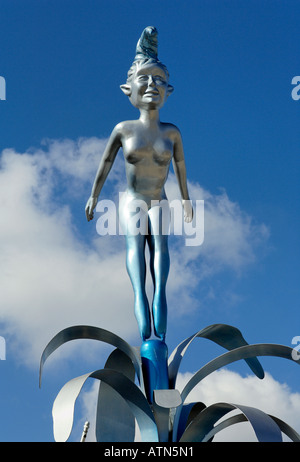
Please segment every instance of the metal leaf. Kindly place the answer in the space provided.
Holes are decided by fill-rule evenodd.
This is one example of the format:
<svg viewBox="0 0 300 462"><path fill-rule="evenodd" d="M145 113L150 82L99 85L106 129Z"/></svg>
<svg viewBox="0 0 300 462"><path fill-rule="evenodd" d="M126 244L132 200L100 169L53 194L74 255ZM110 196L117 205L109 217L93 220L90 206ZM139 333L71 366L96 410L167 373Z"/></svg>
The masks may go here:
<svg viewBox="0 0 300 462"><path fill-rule="evenodd" d="M206 438L211 438L211 434L209 433L213 428L215 423L221 418L229 412L233 410L238 409L242 412L251 425L259 442L281 442L282 440L281 430L277 424L269 415L258 409L252 407L239 405L228 403L217 403L208 407L198 414L185 431L180 440L180 442L201 442Z"/></svg>
<svg viewBox="0 0 300 462"><path fill-rule="evenodd" d="M124 375L117 371L106 369L102 369L73 379L65 384L57 396L54 403L52 412L53 416L54 432L55 441L65 442L69 437L73 426L74 410L76 400L86 380L90 377L103 381L113 388L116 392L120 394L127 403L136 419L140 429L142 440L146 442L158 442L158 436L157 429L151 409L145 397L139 388L129 379Z"/></svg>
<svg viewBox="0 0 300 462"><path fill-rule="evenodd" d="M114 346L124 352L132 361L142 389L144 388L143 377L141 367L141 362L136 349L132 347L125 341L122 338L107 330L91 326L80 325L66 328L55 335L45 348L42 354L40 364L39 382L41 387L41 381L43 366L48 357L58 348L65 343L77 339L89 339L102 341Z"/></svg>
<svg viewBox="0 0 300 462"><path fill-rule="evenodd" d="M290 426L285 422L278 418L272 415L269 416L277 423L277 424L283 433L284 433L294 442L300 442L300 435Z"/></svg>
<svg viewBox="0 0 300 462"><path fill-rule="evenodd" d="M299 364L300 364L300 359L295 361L292 356L293 349L284 345L270 344L257 344L253 345L249 345L240 347L226 353L216 358L208 363L196 372L184 388L181 394L183 403L186 399L188 395L197 384L211 373L233 362L250 357L261 356L271 356L280 357L291 360ZM173 432L176 438L180 419L181 407L178 407L176 411L174 422L174 427Z"/></svg>
<svg viewBox="0 0 300 462"><path fill-rule="evenodd" d="M238 360L256 356L271 356L280 357L291 360L296 363L300 364L300 359L296 361L292 358L293 349L284 345L272 344L256 344L239 347L216 358L208 363L195 373L183 390L181 395L184 403L187 396L194 387L204 378L216 370Z"/></svg>
<svg viewBox="0 0 300 462"><path fill-rule="evenodd" d="M205 404L201 402L191 402L193 403L188 403L183 405L181 409L178 425L177 431L175 437L172 441L179 441L184 432L186 428L192 421L196 416L198 413L202 412L204 408L206 408Z"/></svg>
<svg viewBox="0 0 300 462"><path fill-rule="evenodd" d="M166 389L159 390L155 389L153 393L153 402L152 406L153 412L157 425L159 436L159 442L167 442L169 441L172 424L171 423L173 419L175 408L181 405L181 398L180 394L178 390L170 389L166 390Z"/></svg>
<svg viewBox="0 0 300 462"><path fill-rule="evenodd" d="M217 433L227 428L232 425L243 422L246 422L247 420L246 416L243 414L238 414L228 418L225 420L214 426L212 430L206 434L206 435L202 440L202 442L207 442L211 440Z"/></svg>
<svg viewBox="0 0 300 462"><path fill-rule="evenodd" d="M181 342L174 350L170 356L169 361L169 375L170 387L174 388L179 367L182 359L187 349L195 338L205 338L215 342L228 350L232 350L242 346L248 345L241 333L237 328L224 324L213 324L203 329ZM263 368L257 358L246 359L247 363L256 376L262 379L264 376Z"/></svg>
<svg viewBox="0 0 300 462"><path fill-rule="evenodd" d="M206 442L211 440L214 436L222 430L234 424L247 421L247 417L243 414L238 414L230 417L216 425L213 428L204 438L201 442ZM300 442L300 435L291 427L285 422L276 417L269 415L277 424L281 431L285 434L294 442Z"/></svg>
<svg viewBox="0 0 300 462"><path fill-rule="evenodd" d="M97 442L133 442L135 435L135 419L128 405L118 392L102 380L99 388L96 421L96 438ZM118 349L115 349L110 355L106 362L105 369L111 369L120 372L134 382L135 372L132 362L128 356Z"/></svg>

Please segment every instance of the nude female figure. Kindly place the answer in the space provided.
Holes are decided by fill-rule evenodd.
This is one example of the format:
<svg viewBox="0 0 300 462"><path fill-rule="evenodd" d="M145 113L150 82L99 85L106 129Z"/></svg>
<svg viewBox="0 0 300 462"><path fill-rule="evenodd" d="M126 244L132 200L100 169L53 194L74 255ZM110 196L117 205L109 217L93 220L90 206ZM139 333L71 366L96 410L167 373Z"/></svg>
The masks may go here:
<svg viewBox="0 0 300 462"><path fill-rule="evenodd" d="M182 199L185 221L190 222L194 216L189 197L187 186L185 160L180 132L173 124L160 122L159 111L174 88L169 83L168 69L157 59L157 30L153 27L146 27L137 45L136 57L128 73L127 83L120 87L130 101L140 112L140 119L121 122L113 129L99 166L90 197L86 205L86 214L88 222L93 219L93 211L96 206L100 192L120 148L123 149L127 182L127 189L119 207L119 216L122 227L125 231L127 253L126 264L135 295L135 314L143 342L152 334L151 319L152 314L154 334L163 341L166 335L167 315L166 286L169 269L168 234L161 231L161 209L157 203L166 199L164 187L172 160ZM146 272L145 251L146 242L150 252L150 268L154 286L154 292L151 312L146 294L145 285ZM140 200L145 204L144 214L140 214L148 233L135 233L132 226L132 212L137 210L133 205Z"/></svg>

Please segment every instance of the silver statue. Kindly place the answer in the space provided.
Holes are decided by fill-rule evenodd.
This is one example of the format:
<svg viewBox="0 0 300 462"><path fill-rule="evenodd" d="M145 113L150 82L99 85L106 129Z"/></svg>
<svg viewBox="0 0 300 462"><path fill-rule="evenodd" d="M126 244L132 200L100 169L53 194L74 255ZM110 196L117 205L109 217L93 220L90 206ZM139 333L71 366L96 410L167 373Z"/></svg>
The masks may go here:
<svg viewBox="0 0 300 462"><path fill-rule="evenodd" d="M182 199L185 221L190 222L194 216L187 188L186 171L181 135L179 129L171 123L162 123L159 118L159 111L174 88L169 83L169 74L166 68L157 58L157 30L151 26L144 30L138 42L134 61L128 72L127 82L120 86L124 94L128 96L130 101L140 112L140 119L121 122L113 129L99 166L90 197L86 206L87 221L93 220L93 211L96 207L99 195L120 148L123 148L127 180L127 191L120 202L119 211L120 222L126 237L127 258L126 260L127 270L133 286L135 298L135 314L143 342L151 336L151 316L145 289L146 264L145 259L145 247L147 242L150 252L150 266L154 287L152 311L154 334L163 341L166 335L167 307L165 291L169 269L168 234L162 228L160 200L166 202L165 185L172 160ZM136 233L136 223L132 216L138 202L146 205L140 209L140 229L148 231L143 233Z"/></svg>
<svg viewBox="0 0 300 462"><path fill-rule="evenodd" d="M139 427L142 441L153 442L198 442L211 441L218 432L236 423L249 421L259 442L281 442L283 432L293 441L300 442L300 435L285 422L256 408L237 404L220 402L207 406L201 402L187 402L189 395L196 385L215 371L234 362L244 359L257 378L264 379L264 370L256 356L276 356L300 363L300 358L293 358L293 348L275 344L261 344L249 345L237 328L223 324L214 324L202 329L180 343L169 356L164 340L166 331L167 309L165 289L169 268L167 233L163 232L159 202L166 198L164 187L172 158L183 201L186 221L191 221L193 214L187 190L185 165L180 132L174 125L159 122L159 110L173 89L168 83L169 77L166 68L157 58L157 30L148 26L144 31L137 45L136 58L128 73L127 83L120 87L140 113L140 119L119 123L113 131L101 161L86 209L87 220L91 220L101 190L120 147L124 153L128 186L119 211L127 245L127 267L133 285L135 297L135 312L143 342L140 348L132 347L124 340L113 333L97 327L83 325L69 327L59 332L48 344L42 354L40 366L40 384L44 362L55 350L67 342L78 339L91 339L101 341L115 347L102 368L75 378L65 384L55 399L52 410L55 441L67 441L72 430L75 402L86 380L92 378L100 381L96 418L96 440L100 442L135 442L136 421ZM214 342L229 351L208 362L194 374L180 393L176 388L176 381L181 362L188 348L196 338L203 338ZM150 312L145 290L145 252L146 241L150 250L150 264L155 288L152 309L154 332L159 339L149 339L151 332ZM142 204L143 216L139 214L148 233L136 233L133 214L137 202ZM239 410L239 414L217 422L233 410ZM87 424L81 439L86 440Z"/></svg>

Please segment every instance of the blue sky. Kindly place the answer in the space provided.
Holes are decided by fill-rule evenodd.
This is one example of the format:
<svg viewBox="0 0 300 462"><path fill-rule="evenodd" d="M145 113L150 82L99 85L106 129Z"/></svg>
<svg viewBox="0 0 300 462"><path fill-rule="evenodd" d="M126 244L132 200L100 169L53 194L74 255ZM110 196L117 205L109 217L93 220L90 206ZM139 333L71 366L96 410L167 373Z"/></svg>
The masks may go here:
<svg viewBox="0 0 300 462"><path fill-rule="evenodd" d="M44 347L60 329L79 323L95 325L112 330L132 344L139 344L137 328L132 312L132 293L124 262L124 241L116 237L98 237L94 224L85 222L84 208L107 137L118 122L139 116L120 89L134 56L136 43L145 26L154 25L159 31L159 58L167 65L174 90L161 112L161 119L176 124L182 132L192 199L205 199L205 241L202 247L185 249L183 240L170 238L172 270L169 287L169 313L167 341L170 351L183 339L211 323L226 323L238 327L249 343L279 343L291 346L292 338L300 335L299 316L299 196L299 102L291 97L293 77L299 75L299 1L175 0L154 1L29 0L1 0L1 20L0 75L6 79L6 101L0 101L1 201L1 285L0 334L6 338L6 360L1 362L1 441L53 441L51 410L53 399L66 380L101 367L106 353L104 346L87 343L76 348L66 346L45 369L42 389L38 389L38 361ZM283 404L277 409L284 414L284 407L299 401L298 367L289 361L262 358L261 362L270 374L266 387L274 385ZM203 341L192 346L183 365L183 372L191 373L222 350ZM121 154L101 195L112 197L124 182ZM233 366L240 389L250 371L242 364ZM81 425L85 410L84 402L77 414ZM170 190L175 192L176 186L171 173ZM291 387L283 398L284 382ZM300 431L300 422L292 418L294 426ZM234 379L228 375L224 379L228 383ZM253 394L254 406L260 400Z"/></svg>

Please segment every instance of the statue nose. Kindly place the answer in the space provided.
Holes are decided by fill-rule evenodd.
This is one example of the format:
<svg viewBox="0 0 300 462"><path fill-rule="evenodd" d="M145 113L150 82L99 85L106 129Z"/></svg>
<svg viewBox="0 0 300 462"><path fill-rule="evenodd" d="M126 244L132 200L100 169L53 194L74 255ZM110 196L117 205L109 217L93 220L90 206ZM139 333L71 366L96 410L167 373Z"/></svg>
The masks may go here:
<svg viewBox="0 0 300 462"><path fill-rule="evenodd" d="M148 84L148 86L153 86L151 87L155 86L155 82L152 75L149 75Z"/></svg>

